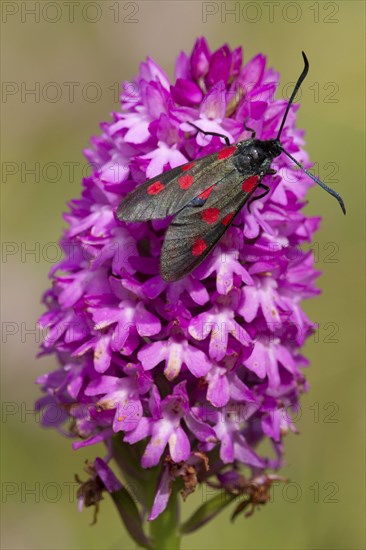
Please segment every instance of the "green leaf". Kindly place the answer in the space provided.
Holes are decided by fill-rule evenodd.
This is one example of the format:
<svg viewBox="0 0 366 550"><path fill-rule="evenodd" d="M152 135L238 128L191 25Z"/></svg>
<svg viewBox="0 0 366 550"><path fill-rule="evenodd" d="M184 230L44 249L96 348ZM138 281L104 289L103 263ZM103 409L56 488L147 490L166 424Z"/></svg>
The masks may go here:
<svg viewBox="0 0 366 550"><path fill-rule="evenodd" d="M235 495L231 495L227 493L220 492L220 493L199 507L187 521L181 526L181 530L182 534L187 534L192 532L196 530L208 522L219 513L237 497Z"/></svg>
<svg viewBox="0 0 366 550"><path fill-rule="evenodd" d="M136 543L145 548L151 548L150 540L146 536L142 527L142 519L136 505L129 492L123 487L118 491L112 493L111 496L116 506L120 516L127 530Z"/></svg>

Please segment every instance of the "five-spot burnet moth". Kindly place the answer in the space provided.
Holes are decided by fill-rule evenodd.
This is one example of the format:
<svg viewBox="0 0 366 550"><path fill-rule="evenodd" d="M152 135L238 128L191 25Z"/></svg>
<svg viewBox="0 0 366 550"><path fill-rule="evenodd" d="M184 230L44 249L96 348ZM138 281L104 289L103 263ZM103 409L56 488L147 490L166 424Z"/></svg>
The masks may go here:
<svg viewBox="0 0 366 550"><path fill-rule="evenodd" d="M276 138L269 140L255 139L255 132L244 124L244 128L251 131L251 138L231 145L228 137L217 133L206 132L189 122L199 133L224 138L226 146L220 151L177 167L147 181L128 194L118 207L117 216L120 221L139 222L155 219L160 219L175 215L167 230L162 248L160 263L160 272L164 280L172 282L180 279L188 274L201 263L214 248L243 206L263 197L270 191L269 187L261 183L263 176L276 173L271 167L272 160L283 152L315 182L337 199L344 213L346 208L340 195L326 185L302 166L299 162L281 146L280 137L291 105L309 69L309 65L306 55L302 52L305 65L290 98ZM257 189L264 189L260 195L254 195Z"/></svg>

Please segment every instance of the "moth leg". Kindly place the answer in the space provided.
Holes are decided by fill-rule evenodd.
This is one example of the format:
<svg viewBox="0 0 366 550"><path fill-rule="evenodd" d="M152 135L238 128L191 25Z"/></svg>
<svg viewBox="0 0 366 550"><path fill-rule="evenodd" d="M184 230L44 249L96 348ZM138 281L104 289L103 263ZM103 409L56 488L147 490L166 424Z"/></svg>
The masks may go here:
<svg viewBox="0 0 366 550"><path fill-rule="evenodd" d="M251 213L250 205L254 202L264 197L270 192L270 188L269 187L265 185L260 183L257 188L261 187L259 188L265 189L265 192L260 195L256 196L248 202L248 211Z"/></svg>
<svg viewBox="0 0 366 550"><path fill-rule="evenodd" d="M271 168L269 168L266 173L266 175L273 175L277 173L276 170L275 170Z"/></svg>
<svg viewBox="0 0 366 550"><path fill-rule="evenodd" d="M194 124L190 122L187 123L196 129L196 130L200 132L204 135L210 135L215 137L219 137L225 140L225 144L228 146L230 146L231 145L228 137L222 134L218 133L205 131L201 129Z"/></svg>
<svg viewBox="0 0 366 550"><path fill-rule="evenodd" d="M251 132L251 139L254 139L256 134L255 130L254 130L246 125L246 122L247 118L244 122L244 129Z"/></svg>

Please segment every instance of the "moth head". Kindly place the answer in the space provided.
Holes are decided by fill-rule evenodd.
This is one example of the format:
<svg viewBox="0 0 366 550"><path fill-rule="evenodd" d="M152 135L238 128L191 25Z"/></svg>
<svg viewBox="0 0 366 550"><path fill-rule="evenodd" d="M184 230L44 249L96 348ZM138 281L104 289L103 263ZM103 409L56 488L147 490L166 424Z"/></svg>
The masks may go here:
<svg viewBox="0 0 366 550"><path fill-rule="evenodd" d="M279 141L280 140L275 139L271 140L263 141L262 144L263 149L266 153L268 157L272 158L272 159L278 156L282 153L282 149Z"/></svg>
<svg viewBox="0 0 366 550"><path fill-rule="evenodd" d="M238 146L238 154L236 158L236 165L239 171L244 172L249 172L257 173L266 172L271 163L273 158L278 156L281 154L280 143L276 140L269 140L265 141L254 139L248 144L243 144L242 147Z"/></svg>

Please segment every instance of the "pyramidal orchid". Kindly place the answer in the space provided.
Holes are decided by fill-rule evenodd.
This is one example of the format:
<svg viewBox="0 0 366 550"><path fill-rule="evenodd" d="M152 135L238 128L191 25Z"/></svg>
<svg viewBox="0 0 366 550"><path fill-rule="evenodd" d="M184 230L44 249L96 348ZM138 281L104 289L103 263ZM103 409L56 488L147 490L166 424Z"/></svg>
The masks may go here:
<svg viewBox="0 0 366 550"><path fill-rule="evenodd" d="M290 415L297 410L301 393L307 389L302 367L308 365L300 350L314 327L301 308L301 300L317 295L313 254L299 247L310 242L320 220L302 213L307 191L314 183L283 154L275 161L276 174L265 176L272 190L265 198L242 210L215 249L195 271L177 282L167 283L159 275L159 257L168 220L129 224L118 220L115 213L122 199L140 184L162 172L222 149L221 139L190 131L189 121L206 131L224 134L232 144L249 137L244 120L262 141L276 137L288 101L275 98L280 75L268 67L261 53L243 65L241 48L232 51L225 45L212 53L203 37L197 40L190 55L182 52L177 58L174 81L150 58L142 63L136 80L122 84L121 109L113 113L111 121L101 124L101 133L84 153L91 166L91 176L84 178L81 198L72 200L65 218L68 225L60 243L65 256L51 271L53 286L43 295L47 310L40 320L41 327L48 330L40 353L57 355L60 368L37 379L45 395L36 404L43 411L44 424L76 438L72 448L90 447L103 441L106 449L104 457L96 457L87 465L88 480L79 483L79 506L98 505L103 493L109 493L130 535L143 548L179 548L179 537L204 525L226 506L234 505L233 518L244 509L247 515L269 499L270 485L281 477L276 473L283 463L283 436L296 429ZM285 149L308 167L302 132L295 128L297 105L292 105L280 140ZM179 494L185 499L201 484L207 484L215 495L182 524L177 513ZM258 445L268 439L273 447L272 456L263 456ZM45 414L50 407L59 414Z"/></svg>

